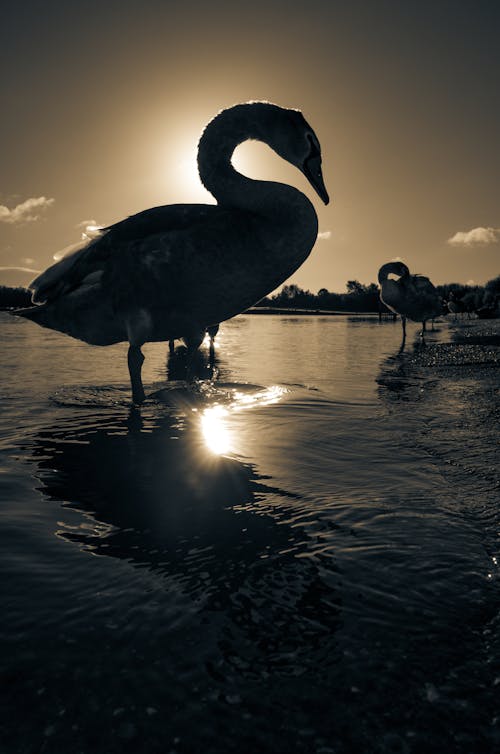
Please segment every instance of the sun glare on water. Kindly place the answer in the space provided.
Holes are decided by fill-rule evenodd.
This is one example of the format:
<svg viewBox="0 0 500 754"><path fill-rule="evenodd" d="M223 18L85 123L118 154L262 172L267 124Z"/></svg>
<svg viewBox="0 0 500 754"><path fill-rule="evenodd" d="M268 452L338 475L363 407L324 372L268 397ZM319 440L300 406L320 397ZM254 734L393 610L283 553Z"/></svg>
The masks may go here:
<svg viewBox="0 0 500 754"><path fill-rule="evenodd" d="M231 451L231 440L229 431L224 421L228 414L228 410L222 406L217 405L212 407L205 409L201 417L201 423L204 440L209 450L217 455L224 455Z"/></svg>
<svg viewBox="0 0 500 754"><path fill-rule="evenodd" d="M224 455L237 451L234 428L230 429L227 423L232 414L246 409L266 406L278 402L287 391L284 387L272 386L266 389L252 392L235 391L230 402L226 405L217 404L204 409L201 415L201 428L205 444L210 451L217 455Z"/></svg>

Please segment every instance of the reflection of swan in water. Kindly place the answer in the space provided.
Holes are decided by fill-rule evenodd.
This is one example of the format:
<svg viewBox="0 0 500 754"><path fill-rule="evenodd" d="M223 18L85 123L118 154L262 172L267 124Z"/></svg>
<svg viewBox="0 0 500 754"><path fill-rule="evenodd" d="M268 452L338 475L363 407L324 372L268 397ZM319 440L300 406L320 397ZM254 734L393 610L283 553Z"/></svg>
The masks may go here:
<svg viewBox="0 0 500 754"><path fill-rule="evenodd" d="M140 414L133 411L127 420L107 417L102 421L93 421L91 428L48 432L41 437L36 453L43 457L38 462L44 485L44 492L52 498L64 501L69 507L86 511L103 526L98 537L87 527L59 532L65 538L89 546L96 553L140 562L154 569L189 572L194 563L185 559L195 540L198 546L222 544L235 535L240 524L232 512L232 506L246 506L253 500L255 475L251 467L228 458L215 456L206 450L201 433L193 425L189 430L179 431L179 417L164 417L152 431L144 427ZM259 519L253 528L253 551L251 557L258 557L259 541ZM45 459L48 447L53 447L57 452ZM107 525L109 536L102 535Z"/></svg>
<svg viewBox="0 0 500 754"><path fill-rule="evenodd" d="M403 334L402 349L404 345L406 336L406 318L422 323L422 338L426 329L426 321L442 314L442 304L441 299L435 287L427 277L419 275L411 275L407 266L400 261L385 263L378 271L378 280L381 287L380 296L382 302L392 311L401 315ZM389 278L390 273L400 277L396 280Z"/></svg>
<svg viewBox="0 0 500 754"><path fill-rule="evenodd" d="M208 124L199 143L198 164L201 181L217 200L219 205L172 205L149 209L102 230L100 235L51 266L32 282L33 301L42 305L15 312L42 325L68 334L94 345L107 345L123 341L129 341L128 361L133 400L139 404L145 397L141 377L143 358L141 347L147 341L166 341L182 337L196 340L208 325L214 325L243 311L273 290L296 270L308 256L316 240L318 225L315 208L305 195L291 186L274 182L253 180L238 173L230 161L237 145L248 139L262 140L283 158L302 171L323 201L329 202L322 175L320 144L314 132L300 112L261 102L237 105L221 112Z"/></svg>
<svg viewBox="0 0 500 754"><path fill-rule="evenodd" d="M85 515L82 524L59 522L59 536L96 555L123 560L162 578L157 584L163 589L178 588L192 599L192 624L199 627L202 617L217 611L220 643L227 647L227 659L219 664L219 672L246 672L232 665L232 656L247 660L248 672L257 677L261 672L290 673L303 661L311 662L315 653L330 647L328 661L334 662L335 630L339 622L335 589L322 580L316 564L308 558L296 558L297 553L307 553L308 537L301 527L289 525L291 496L262 482L251 465L207 452L196 422L190 422L187 411L184 426L179 426L179 414L144 421L136 410L128 416L101 415L87 417L88 426L82 427L81 418L74 430L63 427L45 430L34 439L33 453L44 496Z"/></svg>

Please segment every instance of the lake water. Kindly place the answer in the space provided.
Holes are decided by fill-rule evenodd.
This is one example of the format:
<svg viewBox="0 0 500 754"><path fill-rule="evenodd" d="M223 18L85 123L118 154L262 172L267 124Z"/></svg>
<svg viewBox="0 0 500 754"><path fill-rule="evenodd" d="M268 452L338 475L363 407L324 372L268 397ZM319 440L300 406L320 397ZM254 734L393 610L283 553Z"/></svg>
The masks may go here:
<svg viewBox="0 0 500 754"><path fill-rule="evenodd" d="M491 545L499 529L487 484L474 486L457 462L468 449L447 439L455 474L448 474L441 457L427 449L422 438L445 427L432 375L400 376L400 324L368 318L242 315L220 326L213 366L204 345L195 366L196 381L186 382L182 347L168 360L166 344L146 345L143 375L148 400L141 409L131 408L125 345L97 349L3 313L0 317L2 419L0 449L2 609L0 640L2 753L225 752L472 752L493 751L495 716L493 683L500 683L491 637L498 620L497 564ZM448 340L446 323L428 338ZM407 348L411 352L416 329L411 326Z"/></svg>

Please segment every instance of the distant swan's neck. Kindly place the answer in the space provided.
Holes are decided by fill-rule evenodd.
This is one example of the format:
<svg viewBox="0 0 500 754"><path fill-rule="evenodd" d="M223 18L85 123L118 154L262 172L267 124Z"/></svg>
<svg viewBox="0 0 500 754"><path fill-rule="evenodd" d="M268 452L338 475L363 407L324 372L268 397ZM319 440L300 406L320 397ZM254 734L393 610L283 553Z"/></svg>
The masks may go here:
<svg viewBox="0 0 500 754"><path fill-rule="evenodd" d="M378 281L380 285L382 285L387 282L396 282L394 281L390 281L388 277L390 273L397 275L401 281L401 282L405 282L405 279L409 276L409 272L408 268L400 263L394 262L390 262L383 265L380 269L378 275Z"/></svg>

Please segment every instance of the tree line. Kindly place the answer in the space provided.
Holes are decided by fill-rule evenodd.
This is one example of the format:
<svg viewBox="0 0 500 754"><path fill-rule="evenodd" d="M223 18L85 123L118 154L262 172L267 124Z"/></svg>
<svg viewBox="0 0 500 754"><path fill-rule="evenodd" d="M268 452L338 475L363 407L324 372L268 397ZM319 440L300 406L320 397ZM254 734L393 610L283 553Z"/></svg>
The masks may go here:
<svg viewBox="0 0 500 754"><path fill-rule="evenodd" d="M27 307L32 305L31 298L31 291L23 287L12 287L0 285L0 309L19 308Z"/></svg>
<svg viewBox="0 0 500 754"><path fill-rule="evenodd" d="M334 293L322 287L316 295L308 290L304 290L295 284L285 285L280 292L262 299L257 305L258 307L355 312L377 313L381 311L388 311L380 301L378 284L372 283L365 285L356 280L348 280L345 293ZM446 313L446 302L453 300L458 311L469 312L480 312L484 310L498 311L500 307L500 276L487 282L484 286L453 283L435 286L444 302L443 312ZM31 305L31 292L22 287L0 286L0 309L26 307Z"/></svg>

